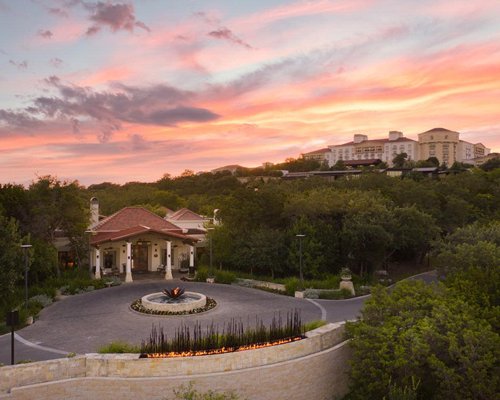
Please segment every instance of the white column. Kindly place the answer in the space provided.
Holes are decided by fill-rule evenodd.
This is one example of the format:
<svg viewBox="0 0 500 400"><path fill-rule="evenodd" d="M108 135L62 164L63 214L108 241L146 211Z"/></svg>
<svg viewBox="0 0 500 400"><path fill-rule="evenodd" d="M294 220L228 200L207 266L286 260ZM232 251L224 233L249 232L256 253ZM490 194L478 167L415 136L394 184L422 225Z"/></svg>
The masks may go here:
<svg viewBox="0 0 500 400"><path fill-rule="evenodd" d="M172 272L171 253L171 241L166 241L167 248L166 255L166 260L165 279L167 280L171 280L173 279Z"/></svg>
<svg viewBox="0 0 500 400"><path fill-rule="evenodd" d="M190 250L190 256L189 265L190 267L194 267L194 246L191 245L189 246Z"/></svg>
<svg viewBox="0 0 500 400"><path fill-rule="evenodd" d="M132 251L131 250L131 242L127 242L126 244L127 254L126 252L127 257L126 264L126 273L125 282L131 282L133 281L132 277L131 266Z"/></svg>
<svg viewBox="0 0 500 400"><path fill-rule="evenodd" d="M100 249L98 248L96 248L95 253L95 268L96 266L95 275L95 279L99 279L101 278L100 261Z"/></svg>

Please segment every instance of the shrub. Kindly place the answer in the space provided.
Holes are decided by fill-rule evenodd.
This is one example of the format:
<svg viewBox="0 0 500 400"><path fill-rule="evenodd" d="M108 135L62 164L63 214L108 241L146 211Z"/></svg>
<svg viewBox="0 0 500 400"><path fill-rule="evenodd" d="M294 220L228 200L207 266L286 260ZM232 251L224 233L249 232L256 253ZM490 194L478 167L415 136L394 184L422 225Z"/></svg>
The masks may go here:
<svg viewBox="0 0 500 400"><path fill-rule="evenodd" d="M122 284L122 282L120 278L115 276L107 278L104 281L105 284L111 284L111 286L118 286Z"/></svg>
<svg viewBox="0 0 500 400"><path fill-rule="evenodd" d="M52 286L44 286L42 287L36 286L29 288L29 293L32 298L37 296L38 295L44 295L52 299L55 298L56 294L56 288Z"/></svg>
<svg viewBox="0 0 500 400"><path fill-rule="evenodd" d="M202 282L206 282L206 280L209 275L209 271L207 267L204 266L202 267L197 268L196 275L196 281Z"/></svg>
<svg viewBox="0 0 500 400"><path fill-rule="evenodd" d="M115 341L103 346L98 349L98 353L102 354L117 353L138 353L141 351L140 350L139 346L132 345L128 343L121 341Z"/></svg>
<svg viewBox="0 0 500 400"><path fill-rule="evenodd" d="M236 274L230 271L218 270L215 273L215 282L225 284L229 284L233 283L236 279Z"/></svg>
<svg viewBox="0 0 500 400"><path fill-rule="evenodd" d="M411 398L411 391L417 391L417 398L428 399L447 399L454 400L495 398L500 383L497 360L500 356L500 337L486 320L480 318L475 307L456 297L442 285L428 285L420 281L405 281L398 284L391 291L378 287L374 289L372 296L365 304L360 322L346 324L347 333L352 339L349 343L353 350L350 373L351 378L349 399L363 399L382 398L390 395Z"/></svg>
<svg viewBox="0 0 500 400"><path fill-rule="evenodd" d="M233 392L217 392L210 390L207 392L202 393L193 388L193 384L190 382L188 386L181 385L179 389L172 389L176 399L183 400L237 400L241 398Z"/></svg>
<svg viewBox="0 0 500 400"><path fill-rule="evenodd" d="M41 305L42 308L49 306L53 302L52 297L50 297L45 294L41 294L34 296L29 299L29 302L37 303Z"/></svg>
<svg viewBox="0 0 500 400"><path fill-rule="evenodd" d="M290 278L285 279L285 287L287 295L294 296L295 296L295 292L299 289L300 284L300 280L296 277L292 277Z"/></svg>

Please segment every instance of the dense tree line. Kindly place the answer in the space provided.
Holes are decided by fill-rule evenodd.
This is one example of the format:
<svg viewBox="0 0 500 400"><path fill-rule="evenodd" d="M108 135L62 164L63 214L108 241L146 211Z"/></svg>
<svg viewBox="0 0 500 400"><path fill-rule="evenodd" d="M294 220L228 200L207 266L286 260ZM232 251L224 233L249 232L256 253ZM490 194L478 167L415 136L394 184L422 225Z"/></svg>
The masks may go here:
<svg viewBox="0 0 500 400"><path fill-rule="evenodd" d="M374 173L366 173L356 179L344 179L332 182L319 178L285 182L278 177L266 179L258 176L237 177L228 172L196 174L188 170L177 177L166 175L155 183L132 182L122 185L104 183L83 187L76 182L62 182L51 176L39 178L26 188L20 185L9 184L0 186L0 215L3 221L2 242L7 246L29 240L34 247L31 251L30 281L39 282L59 273L55 249L52 245L56 232L64 232L69 238L79 266L85 266L89 198L96 196L100 200L101 214L109 215L125 206L142 205L163 216L167 209L189 208L203 215L212 216L216 208L223 223L211 231L215 262L227 268L275 276L297 275L299 244L296 234L304 234L303 245L304 273L307 278L320 278L326 274L336 272L348 265L355 273L369 274L378 268L394 268L395 262L420 264L439 239L470 223L499 219L500 169L487 167L488 172L480 169L435 179L417 176L401 179ZM2 263L2 274L17 282L22 279L22 260ZM17 248L10 257L2 253L3 258L23 257ZM289 160L287 164L302 165L305 161Z"/></svg>
<svg viewBox="0 0 500 400"><path fill-rule="evenodd" d="M59 231L69 238L71 247L78 261L84 259L87 246L84 237L84 233L88 225L88 209L85 190L76 182L62 182L53 177L48 176L40 178L26 188L20 185L8 184L0 186L0 270L0 315L12 301L16 285L22 281L25 263L20 244L31 244L32 248L27 253L29 260L29 281L35 283L41 283L46 279L60 274L57 252L54 246L54 241Z"/></svg>

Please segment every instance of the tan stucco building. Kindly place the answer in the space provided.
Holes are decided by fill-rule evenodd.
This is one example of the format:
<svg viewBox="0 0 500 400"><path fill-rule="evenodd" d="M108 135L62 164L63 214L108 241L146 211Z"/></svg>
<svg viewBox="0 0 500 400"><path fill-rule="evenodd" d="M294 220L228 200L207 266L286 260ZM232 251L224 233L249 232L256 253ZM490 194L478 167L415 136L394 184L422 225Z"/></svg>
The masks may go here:
<svg viewBox="0 0 500 400"><path fill-rule="evenodd" d="M425 160L431 157L436 157L441 165L443 163L449 166L456 162L472 163L472 159L487 155L490 150L480 143L475 144L461 140L460 141L459 132L453 131L443 128L435 128L428 131L418 134L419 150L421 160Z"/></svg>

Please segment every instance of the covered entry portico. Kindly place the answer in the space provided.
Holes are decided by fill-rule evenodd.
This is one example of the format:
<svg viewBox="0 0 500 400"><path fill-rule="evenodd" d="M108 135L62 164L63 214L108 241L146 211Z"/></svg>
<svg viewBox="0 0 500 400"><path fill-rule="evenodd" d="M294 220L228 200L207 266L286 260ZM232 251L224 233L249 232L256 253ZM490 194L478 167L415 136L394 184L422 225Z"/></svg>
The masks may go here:
<svg viewBox="0 0 500 400"><path fill-rule="evenodd" d="M165 271L165 279L172 279L172 270L179 269L186 267L194 268L195 243L197 240L183 233L181 229L143 208L137 207L128 207L97 224L91 232L90 244L91 248L91 259L95 268L95 277L99 278L103 275L103 271L115 271L121 274L125 273L125 282L133 282L133 272L152 271ZM141 219L155 227L144 225L138 225L130 227L124 226L137 220Z"/></svg>

